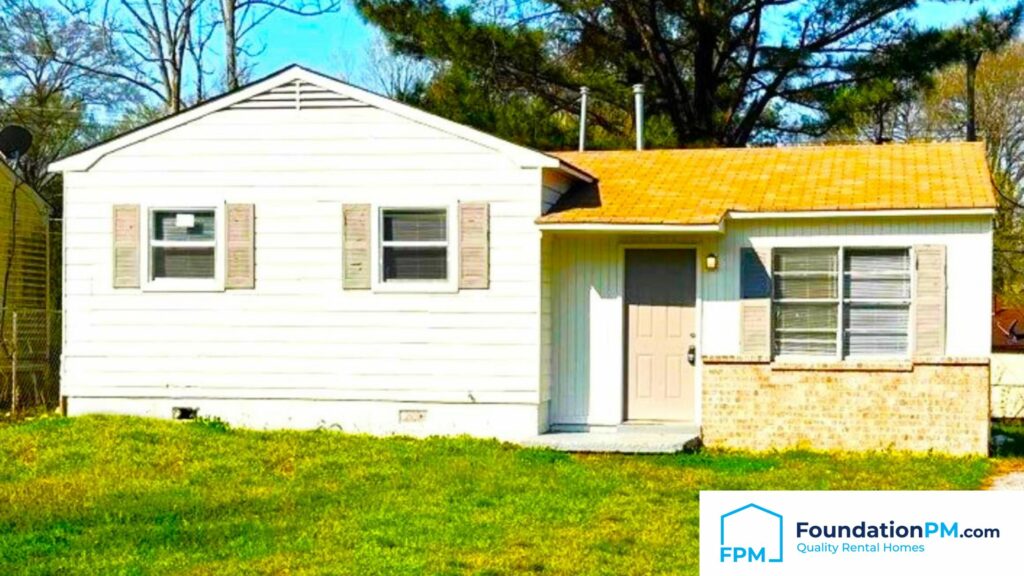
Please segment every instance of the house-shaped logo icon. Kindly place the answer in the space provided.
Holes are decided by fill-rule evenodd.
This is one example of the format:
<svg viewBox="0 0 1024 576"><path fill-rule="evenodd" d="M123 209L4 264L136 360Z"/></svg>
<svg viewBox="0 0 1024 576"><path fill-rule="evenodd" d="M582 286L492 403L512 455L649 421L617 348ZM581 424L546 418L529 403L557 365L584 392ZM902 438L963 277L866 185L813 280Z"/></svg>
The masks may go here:
<svg viewBox="0 0 1024 576"><path fill-rule="evenodd" d="M721 515L720 521L720 562L763 562L782 563L783 555L783 516L756 504L751 503Z"/></svg>

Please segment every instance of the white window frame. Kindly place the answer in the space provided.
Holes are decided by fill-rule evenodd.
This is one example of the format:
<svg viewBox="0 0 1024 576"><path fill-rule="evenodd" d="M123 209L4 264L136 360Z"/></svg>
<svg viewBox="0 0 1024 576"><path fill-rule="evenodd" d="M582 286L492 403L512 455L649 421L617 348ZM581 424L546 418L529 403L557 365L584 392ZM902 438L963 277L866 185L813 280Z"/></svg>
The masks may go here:
<svg viewBox="0 0 1024 576"><path fill-rule="evenodd" d="M226 238L225 232L224 203L188 204L186 205L171 205L155 204L142 206L141 238L144 242L140 260L141 272L143 276L141 286L144 291L161 292L219 292L224 290L224 249ZM198 242L160 241L155 245L152 236L153 219L156 212L172 212L176 211L214 211L215 232L213 244L214 250L214 278L153 278L151 267L152 259L152 248L157 247L171 247L178 246L197 247Z"/></svg>
<svg viewBox="0 0 1024 576"><path fill-rule="evenodd" d="M458 204L425 204L421 205L411 204L376 204L371 206L374 215L371 219L371 247L373 253L371 267L371 284L373 292L388 293L451 293L458 292L458 259L459 249L458 226ZM443 246L447 248L446 257L447 273L445 280L396 280L384 281L383 276L384 246L390 247L403 246ZM382 236L384 213L392 211L445 211L447 241L421 242L401 242L389 241L385 243Z"/></svg>
<svg viewBox="0 0 1024 576"><path fill-rule="evenodd" d="M913 246L903 245L843 245L804 246L778 246L772 248L771 291L771 335L772 357L774 361L809 363L831 360L842 362L906 361L910 359L914 345L914 307L916 279L916 257ZM879 303L907 305L909 309L907 327L907 348L903 354L877 355L844 355L843 351L846 332L844 321L846 310L851 303ZM775 340L776 332L774 307L778 303L813 303L832 304L836 306L837 323L836 336L836 351L834 355L782 354L775 354ZM845 281L848 275L845 260L846 250L862 251L879 250L906 250L910 261L909 279L910 285L910 297L905 299L850 299L845 290ZM775 278L778 273L774 268L774 254L776 250L813 250L816 249L835 249L838 260L836 277L837 285L836 299L775 299Z"/></svg>

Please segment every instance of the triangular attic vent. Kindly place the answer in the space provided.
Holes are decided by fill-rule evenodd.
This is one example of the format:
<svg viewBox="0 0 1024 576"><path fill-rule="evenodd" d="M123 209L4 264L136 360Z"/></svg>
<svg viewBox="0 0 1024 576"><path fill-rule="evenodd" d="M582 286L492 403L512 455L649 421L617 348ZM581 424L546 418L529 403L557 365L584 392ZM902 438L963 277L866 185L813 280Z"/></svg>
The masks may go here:
<svg viewBox="0 0 1024 576"><path fill-rule="evenodd" d="M318 108L316 109L335 108L362 108L370 106L362 102L308 82L297 80L272 89L230 106L230 109L292 109L296 110Z"/></svg>

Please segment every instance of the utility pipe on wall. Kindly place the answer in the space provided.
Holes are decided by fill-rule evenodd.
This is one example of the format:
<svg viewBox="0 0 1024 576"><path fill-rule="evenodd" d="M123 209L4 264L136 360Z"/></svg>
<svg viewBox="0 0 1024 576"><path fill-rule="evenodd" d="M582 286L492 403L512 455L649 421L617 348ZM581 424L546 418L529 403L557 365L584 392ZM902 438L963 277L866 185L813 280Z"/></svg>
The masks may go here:
<svg viewBox="0 0 1024 576"><path fill-rule="evenodd" d="M635 121L636 125L635 129L636 137L636 150L643 150L643 137L644 115L643 102L644 88L644 84L636 84L632 86L635 99Z"/></svg>
<svg viewBox="0 0 1024 576"><path fill-rule="evenodd" d="M584 86L580 88L580 105L579 128L579 151L584 151L585 149L586 127L587 117L587 103L589 91L589 88Z"/></svg>

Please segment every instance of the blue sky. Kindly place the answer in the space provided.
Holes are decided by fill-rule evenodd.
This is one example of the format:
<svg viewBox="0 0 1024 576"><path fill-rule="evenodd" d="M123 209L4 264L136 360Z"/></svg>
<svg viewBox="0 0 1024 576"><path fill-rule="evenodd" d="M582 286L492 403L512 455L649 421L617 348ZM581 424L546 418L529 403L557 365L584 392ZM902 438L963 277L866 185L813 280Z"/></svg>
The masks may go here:
<svg viewBox="0 0 1024 576"><path fill-rule="evenodd" d="M348 0L343 0L341 12L312 18L278 15L268 21L257 37L267 47L260 56L254 70L256 78L292 63L297 63L332 75L345 77L358 84L367 66L367 51L375 32L366 24ZM921 25L943 27L960 22L974 15L984 6L993 11L1001 10L1013 2L1005 0L948 3L935 1L920 2L913 15Z"/></svg>

